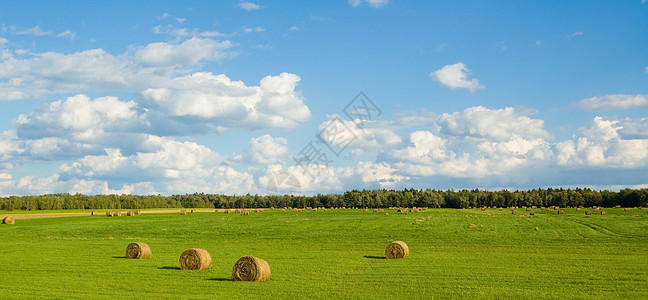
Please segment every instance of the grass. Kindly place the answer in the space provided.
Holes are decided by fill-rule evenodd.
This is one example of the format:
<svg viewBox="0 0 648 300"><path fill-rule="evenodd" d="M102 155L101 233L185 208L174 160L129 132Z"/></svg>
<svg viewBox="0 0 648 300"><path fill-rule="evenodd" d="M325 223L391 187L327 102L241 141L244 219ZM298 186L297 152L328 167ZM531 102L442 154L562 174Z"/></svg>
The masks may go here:
<svg viewBox="0 0 648 300"><path fill-rule="evenodd" d="M33 298L45 295L55 298L363 298L459 298L581 299L645 298L648 293L648 217L646 210L610 208L607 215L584 216L584 212L566 208L564 214L536 209L533 217L520 208L515 216L508 211L469 209L432 209L403 216L390 209L388 215L360 210L294 211L268 210L246 216L231 213L143 214L132 217L87 216L45 219L18 219L15 225L0 225L0 298ZM251 255L267 260L272 272L270 281L259 283L229 281L232 268L239 257ZM206 249L212 256L212 269L199 271L179 270L178 258L183 251L194 247ZM384 260L384 248L395 239L405 241L411 250L408 259ZM152 258L144 260L125 259L125 248L131 242L145 242L152 248Z"/></svg>

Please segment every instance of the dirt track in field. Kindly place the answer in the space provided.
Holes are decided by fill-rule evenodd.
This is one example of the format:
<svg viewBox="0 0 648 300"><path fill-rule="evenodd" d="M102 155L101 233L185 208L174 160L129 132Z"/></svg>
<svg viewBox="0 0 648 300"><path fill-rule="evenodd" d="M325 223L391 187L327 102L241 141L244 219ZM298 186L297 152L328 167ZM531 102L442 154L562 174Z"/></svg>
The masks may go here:
<svg viewBox="0 0 648 300"><path fill-rule="evenodd" d="M3 217L8 216L12 216L15 220L26 219L54 218L63 217L70 217L87 216L91 216L91 212L87 212L85 213L40 213L18 214L6 214L0 215L0 224ZM142 214L155 213L180 213L180 209L176 210L151 210L141 211ZM195 209L194 212L214 212L214 209ZM96 216L105 216L105 211L99 211ZM115 210L121 212L122 216L126 216L127 210ZM184 209L189 213L191 212L191 209Z"/></svg>

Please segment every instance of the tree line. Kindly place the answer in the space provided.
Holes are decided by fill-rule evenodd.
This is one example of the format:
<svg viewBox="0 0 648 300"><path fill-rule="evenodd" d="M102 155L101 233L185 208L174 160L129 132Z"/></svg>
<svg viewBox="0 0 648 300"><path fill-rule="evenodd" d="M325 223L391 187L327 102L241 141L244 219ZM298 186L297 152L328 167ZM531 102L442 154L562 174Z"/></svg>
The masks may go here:
<svg viewBox="0 0 648 300"><path fill-rule="evenodd" d="M648 189L625 189L618 192L608 191L597 191L586 188L566 189L557 189L549 188L523 191L487 191L475 189L471 190L436 190L432 189L376 190L353 190L340 194L319 194L310 196L296 195L228 195L199 193L167 196L155 195L90 195L61 193L36 196L12 196L0 198L0 210L51 210L74 209L133 209L156 208L249 208L294 207L300 208L313 207L366 207L370 208L409 207L450 208L532 206L586 207L595 206L610 207L619 205L623 207L634 207L645 206L648 202Z"/></svg>

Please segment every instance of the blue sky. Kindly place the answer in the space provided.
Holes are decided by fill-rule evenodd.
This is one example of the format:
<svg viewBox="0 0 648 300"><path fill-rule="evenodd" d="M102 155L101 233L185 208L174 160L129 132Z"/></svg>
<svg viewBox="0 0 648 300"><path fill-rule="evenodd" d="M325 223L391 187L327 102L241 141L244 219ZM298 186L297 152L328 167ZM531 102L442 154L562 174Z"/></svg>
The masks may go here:
<svg viewBox="0 0 648 300"><path fill-rule="evenodd" d="M526 189L541 187L589 187L597 189L648 188L648 3L644 0L618 1L433 1L353 0L349 1L93 1L3 1L0 5L0 196L65 192L93 194L179 194L199 192L231 194L293 192L315 194L367 188Z"/></svg>

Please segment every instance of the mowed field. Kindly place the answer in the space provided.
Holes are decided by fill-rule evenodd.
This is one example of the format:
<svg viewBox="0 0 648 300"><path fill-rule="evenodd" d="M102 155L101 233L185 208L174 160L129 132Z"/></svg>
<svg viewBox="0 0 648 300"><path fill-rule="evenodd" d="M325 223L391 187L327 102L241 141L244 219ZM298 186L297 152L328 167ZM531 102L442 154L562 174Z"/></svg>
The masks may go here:
<svg viewBox="0 0 648 300"><path fill-rule="evenodd" d="M513 216L508 209L433 209L402 215L394 210L379 212L356 210L306 210L299 212L266 209L249 215L219 213L209 210L184 215L174 212L115 217L85 215L56 218L22 218L18 214L14 225L0 225L0 298L8 299L52 297L57 298L138 298L145 299L168 298L446 298L582 299L648 298L648 209L606 208L607 216L596 212L590 217L575 209L565 209L565 214L537 209L533 217L522 208ZM230 280L233 264L246 254L262 258L270 264L272 278L267 282L234 282ZM212 269L196 271L180 270L178 260L181 253L190 248L204 248L212 255ZM152 259L125 259L125 249L130 242L146 242L152 250ZM394 240L404 241L409 246L410 256L403 259L384 259L384 248ZM0 211L0 218L13 213Z"/></svg>

